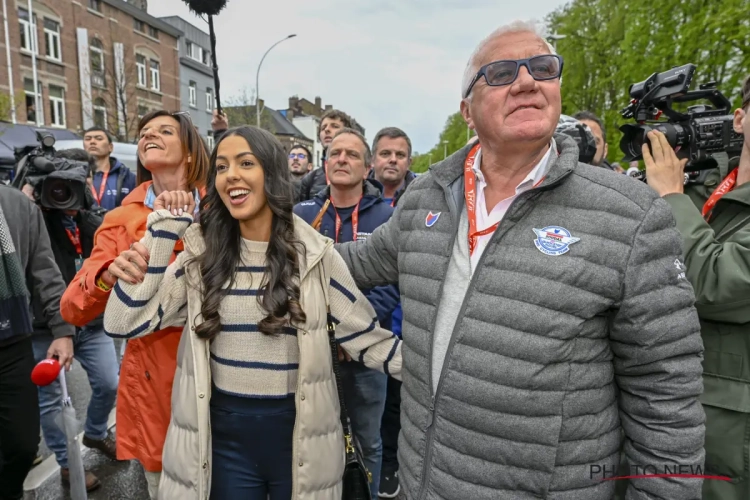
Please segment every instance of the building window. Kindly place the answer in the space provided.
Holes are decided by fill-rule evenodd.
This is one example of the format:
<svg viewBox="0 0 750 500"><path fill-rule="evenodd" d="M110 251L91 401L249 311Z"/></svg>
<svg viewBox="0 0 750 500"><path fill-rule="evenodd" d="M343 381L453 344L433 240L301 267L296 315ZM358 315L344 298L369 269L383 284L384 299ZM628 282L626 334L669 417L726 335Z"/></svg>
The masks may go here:
<svg viewBox="0 0 750 500"><path fill-rule="evenodd" d="M212 112L214 107L213 102L213 96L212 89L207 87L206 92L206 109L208 112Z"/></svg>
<svg viewBox="0 0 750 500"><path fill-rule="evenodd" d="M210 53L208 51L204 50L202 52L202 60L203 64L208 65L206 66L210 65L209 60Z"/></svg>
<svg viewBox="0 0 750 500"><path fill-rule="evenodd" d="M159 62L151 60L150 63L151 88L153 90L160 91L160 81Z"/></svg>
<svg viewBox="0 0 750 500"><path fill-rule="evenodd" d="M37 110L36 101L36 97L38 94L40 103L42 94L41 89L41 82L38 82L38 92L34 92L33 79L26 78L24 81L25 98L27 115L27 121L31 123L36 123L39 117L39 123L44 124L43 111L41 107Z"/></svg>
<svg viewBox="0 0 750 500"><path fill-rule="evenodd" d="M44 30L46 45L46 56L57 61L61 61L60 26L58 22L48 19L44 19Z"/></svg>
<svg viewBox="0 0 750 500"><path fill-rule="evenodd" d="M49 91L50 109L51 125L64 128L66 125L65 108L64 89L53 85L49 85Z"/></svg>
<svg viewBox="0 0 750 500"><path fill-rule="evenodd" d="M199 62L204 62L204 56L205 52L203 48L193 43L188 41L187 44L187 53L188 57Z"/></svg>
<svg viewBox="0 0 750 500"><path fill-rule="evenodd" d="M147 87L147 81L146 60L145 56L136 53L137 84L138 86L143 87Z"/></svg>
<svg viewBox="0 0 750 500"><path fill-rule="evenodd" d="M30 52L37 52L37 38L35 16L33 21L30 20L28 10L19 8L18 12L19 22L19 27L21 42L21 49Z"/></svg>
<svg viewBox="0 0 750 500"><path fill-rule="evenodd" d="M89 0L89 8L98 12L102 12L102 5L101 0Z"/></svg>
<svg viewBox="0 0 750 500"><path fill-rule="evenodd" d="M93 116L94 126L103 128L107 130L107 113L106 102L101 98L97 98L93 104Z"/></svg>
<svg viewBox="0 0 750 500"><path fill-rule="evenodd" d="M159 30L151 26L149 26L148 29L149 36L150 36L155 39L158 39L159 37Z"/></svg>
<svg viewBox="0 0 750 500"><path fill-rule="evenodd" d="M211 151L214 147L215 143L213 132L213 131L209 131L206 138L207 140L208 147Z"/></svg>
<svg viewBox="0 0 750 500"><path fill-rule="evenodd" d="M137 108L138 119L140 120L141 119L149 112L148 107L142 104L139 104Z"/></svg>
<svg viewBox="0 0 750 500"><path fill-rule="evenodd" d="M95 38L91 40L90 53L90 66L92 85L104 88L106 87L104 51L102 43L99 39Z"/></svg>
<svg viewBox="0 0 750 500"><path fill-rule="evenodd" d="M143 22L143 21L134 18L134 28L136 31L144 33L145 31L145 26Z"/></svg>
<svg viewBox="0 0 750 500"><path fill-rule="evenodd" d="M197 107L197 91L196 82L190 80L189 85L189 105L192 107Z"/></svg>

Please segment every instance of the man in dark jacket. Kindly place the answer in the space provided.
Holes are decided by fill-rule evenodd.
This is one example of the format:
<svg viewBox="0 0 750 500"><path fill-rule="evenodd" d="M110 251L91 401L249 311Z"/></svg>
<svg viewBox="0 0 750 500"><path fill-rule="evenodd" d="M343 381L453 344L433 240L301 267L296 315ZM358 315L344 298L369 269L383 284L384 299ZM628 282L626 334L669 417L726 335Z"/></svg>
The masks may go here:
<svg viewBox="0 0 750 500"><path fill-rule="evenodd" d="M730 477L731 481L703 481L703 500L744 500L750 498L750 482L747 458L750 454L750 397L750 354L750 76L744 83L742 107L735 111L734 130L745 138L741 156L730 161L727 170L725 165L710 173L705 183L713 186L704 197L695 195L705 191L701 185L689 188L690 194L683 188L685 160L680 161L661 133L649 134L653 153L644 147L644 157L649 185L670 205L683 241L685 256L685 274L695 290L696 302L706 354L703 364L704 390L701 399L706 415L706 474Z"/></svg>
<svg viewBox="0 0 750 500"><path fill-rule="evenodd" d="M77 329L73 341L76 358L87 373L92 392L89 404L82 442L85 446L99 450L111 459L116 460L115 440L108 432L108 418L116 400L119 367L113 340L104 334L101 316L81 329ZM66 286L72 281L85 259L90 256L94 243L94 234L102 222L105 210L93 204L93 198L87 196L87 204L84 209L75 211L46 210L42 211L56 261ZM63 483L69 483L66 437L58 423L62 402L61 387L57 381L39 389L39 401L42 431L47 446L54 452L60 468ZM33 350L37 361L44 359L52 338L46 319L41 313L41 303L35 296L32 301L34 316ZM56 157L82 162L93 162L86 151L78 149L57 151ZM88 492L100 486L100 480L91 472L86 470L86 484Z"/></svg>
<svg viewBox="0 0 750 500"><path fill-rule="evenodd" d="M341 130L345 128L354 128L354 121L349 115L339 110L333 109L324 113L321 119L318 132L320 141L324 148L322 162L322 166L313 170L304 177L302 179L299 186L298 201L305 201L313 199L318 193L326 187L328 183L326 175L327 150L335 135Z"/></svg>
<svg viewBox="0 0 750 500"><path fill-rule="evenodd" d="M112 137L105 129L98 127L92 127L84 132L84 148L96 161L96 167L93 174L93 194L98 205L110 211L119 206L124 198L136 187L136 175L132 172L126 166L111 155L113 150Z"/></svg>
<svg viewBox="0 0 750 500"><path fill-rule="evenodd" d="M461 108L466 123L478 133L478 145L464 147L417 178L402 197L392 218L363 243L338 245L359 287L399 284L403 308L402 428L399 440L399 479L406 498L420 500L544 499L610 500L614 495L618 468L622 451L631 474L626 499L700 500L702 480L690 477L640 477L645 466L666 475L675 468L702 475L705 415L698 399L702 391L702 346L692 287L675 264L682 246L668 204L642 183L578 162L579 148L571 137L554 134L561 112L560 78L563 65L534 24L515 22L486 37L469 59L463 78Z"/></svg>
<svg viewBox="0 0 750 500"><path fill-rule="evenodd" d="M409 138L404 131L396 127L387 127L378 131L373 141L373 156L370 176L382 184L384 188L383 195L384 201L394 207L411 182L417 177L410 171L412 146ZM398 477L397 441L400 430L400 399L401 381L388 377L385 407L381 423L381 435L383 443L383 457L379 491L378 495L382 498L396 498L400 490ZM392 331L400 337L402 312L400 302L393 314Z"/></svg>
<svg viewBox="0 0 750 500"><path fill-rule="evenodd" d="M376 182L365 178L371 155L365 139L359 132L345 128L338 133L330 144L330 153L327 168L331 184L325 188L312 200L296 205L294 211L299 217L312 224L319 218L318 231L337 242L362 242L367 240L374 230L389 219L393 210L381 197L382 187ZM353 430L362 447L365 462L373 478L371 486L373 498L377 496L381 470L382 444L380 426L386 395L387 375L366 368L362 363L350 362L342 364L345 397L352 422ZM368 298L376 312L381 327L391 330L392 314L399 301L397 289L391 285L361 290Z"/></svg>
<svg viewBox="0 0 750 500"><path fill-rule="evenodd" d="M35 363L30 335L33 329L29 304L29 296L38 297L40 308L55 340L51 342L46 357L57 357L63 366L69 367L73 357L72 338L75 328L64 322L59 312L59 303L65 287L54 258L42 214L38 207L19 191L0 184L0 299L0 499L15 500L23 498L23 483L35 457L38 445L39 413L37 390L31 381L30 375Z"/></svg>

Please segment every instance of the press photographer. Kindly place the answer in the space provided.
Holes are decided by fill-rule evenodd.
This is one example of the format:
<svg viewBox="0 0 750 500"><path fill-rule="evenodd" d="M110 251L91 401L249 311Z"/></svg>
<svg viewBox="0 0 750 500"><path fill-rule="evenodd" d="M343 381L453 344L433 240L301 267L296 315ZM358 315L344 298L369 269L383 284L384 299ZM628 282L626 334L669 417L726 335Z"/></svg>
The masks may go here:
<svg viewBox="0 0 750 500"><path fill-rule="evenodd" d="M19 153L25 153L19 164L18 173L14 186L22 185L25 193L40 206L50 238L55 259L67 286L93 250L95 232L102 222L105 211L96 204L87 181L95 161L88 153L80 149L57 151L53 149L54 137L39 135L41 146L26 148ZM101 316L84 327L76 330L75 336L70 340L76 358L87 373L92 391L84 432L83 444L90 448L98 449L111 459L116 459L115 440L108 433L108 418L115 402L118 383L118 363L113 341L104 334ZM42 430L46 444L54 452L61 469L61 478L64 484L69 480L66 439L57 422L61 407L61 390L58 382L39 389L39 401ZM47 323L39 313L38 302L34 296L32 303L34 315L32 344L35 358L39 361L46 358L52 339ZM98 487L100 482L93 473L86 471L86 486L89 491Z"/></svg>
<svg viewBox="0 0 750 500"><path fill-rule="evenodd" d="M734 156L734 149L729 147L730 159L728 172L720 179L722 166L709 170L707 182L685 184L684 168L694 159L673 150L675 143L659 130L647 131L648 144L641 145L649 185L671 205L684 246L685 266L675 260L675 267L682 269L694 288L705 350L704 359L704 393L701 398L706 414L706 474L731 477L733 481L709 480L703 482L703 500L750 499L750 479L747 468L747 458L750 452L750 357L750 181L750 77L744 81L742 107L734 111L731 132L738 137L744 136L738 161ZM705 185L711 183L715 187L709 196L702 196ZM689 150L696 150L689 144L683 144ZM723 138L734 137L729 133L724 133Z"/></svg>

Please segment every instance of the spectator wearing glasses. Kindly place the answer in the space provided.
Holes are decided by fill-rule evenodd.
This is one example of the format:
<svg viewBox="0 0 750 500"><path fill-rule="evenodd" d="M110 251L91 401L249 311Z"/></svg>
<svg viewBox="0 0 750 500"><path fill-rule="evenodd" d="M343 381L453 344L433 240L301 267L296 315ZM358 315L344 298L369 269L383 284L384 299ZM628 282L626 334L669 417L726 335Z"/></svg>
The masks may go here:
<svg viewBox="0 0 750 500"><path fill-rule="evenodd" d="M303 145L295 145L290 151L288 157L288 165L292 180L295 190L295 194L299 193L299 189L302 178L312 170L312 165L311 163L312 155L309 149Z"/></svg>
<svg viewBox="0 0 750 500"><path fill-rule="evenodd" d="M579 148L571 137L554 134L561 112L560 78L563 62L532 23L515 22L488 35L471 55L463 77L460 108L466 122L480 138L420 175L403 196L390 220L365 241L338 245L359 287L399 284L403 310L402 428L399 443L399 480L406 497L427 500L550 498L585 500L612 499L617 481L603 481L602 469L611 479L620 464L621 450L629 466L703 466L704 413L698 398L702 391L702 345L692 289L682 272L680 239L668 205L644 184L578 162ZM700 499L701 479L652 477L629 480L627 498Z"/></svg>
<svg viewBox="0 0 750 500"><path fill-rule="evenodd" d="M122 201L136 187L136 176L121 162L111 155L114 147L111 136L105 129L98 127L92 127L84 132L84 149L96 160L96 167L92 176L92 192L98 205L108 210L112 210L121 205Z"/></svg>

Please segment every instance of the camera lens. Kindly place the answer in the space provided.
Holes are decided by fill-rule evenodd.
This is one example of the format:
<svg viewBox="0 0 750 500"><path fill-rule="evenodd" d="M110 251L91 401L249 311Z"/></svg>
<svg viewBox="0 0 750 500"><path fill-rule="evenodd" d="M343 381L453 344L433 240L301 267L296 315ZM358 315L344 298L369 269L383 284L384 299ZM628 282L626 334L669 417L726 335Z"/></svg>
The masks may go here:
<svg viewBox="0 0 750 500"><path fill-rule="evenodd" d="M77 196L71 184L61 179L46 179L44 188L45 194L45 204L49 205L48 208L61 209L69 209L77 204Z"/></svg>

